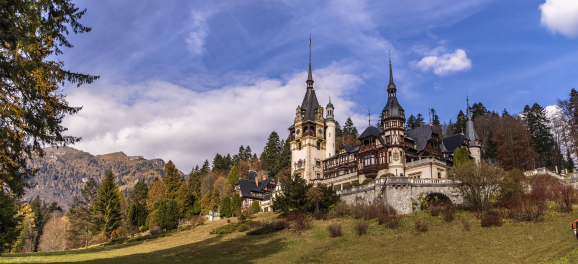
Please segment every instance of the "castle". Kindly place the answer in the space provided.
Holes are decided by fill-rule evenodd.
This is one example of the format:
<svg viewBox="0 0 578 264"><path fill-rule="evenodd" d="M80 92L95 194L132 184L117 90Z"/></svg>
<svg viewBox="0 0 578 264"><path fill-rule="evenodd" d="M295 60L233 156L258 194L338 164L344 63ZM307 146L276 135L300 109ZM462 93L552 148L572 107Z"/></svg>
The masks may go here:
<svg viewBox="0 0 578 264"><path fill-rule="evenodd" d="M440 179L447 178L447 172L453 163L453 152L464 145L468 150L470 157L478 161L482 158L481 141L475 131L468 100L467 110L466 133L444 138L432 125L424 125L407 131L405 127L405 111L396 98L397 89L394 81L391 60L389 62L389 83L387 87L387 102L381 113L381 119L377 127L369 125L357 139L357 146L344 145L336 149L336 125L334 107L330 100L325 110L319 103L315 94L310 57L309 62L309 69L305 96L301 105L297 107L294 124L289 127L292 156L291 171L309 182L333 185L336 191L345 189L354 182L360 183L367 179L377 179L383 176L404 176L417 179Z"/></svg>

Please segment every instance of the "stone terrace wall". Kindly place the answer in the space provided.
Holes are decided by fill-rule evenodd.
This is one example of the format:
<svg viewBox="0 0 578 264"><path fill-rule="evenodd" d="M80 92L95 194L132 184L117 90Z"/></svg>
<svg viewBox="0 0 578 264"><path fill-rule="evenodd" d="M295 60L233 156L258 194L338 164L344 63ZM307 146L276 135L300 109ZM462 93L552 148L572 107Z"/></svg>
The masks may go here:
<svg viewBox="0 0 578 264"><path fill-rule="evenodd" d="M447 179L413 179L405 177L389 177L387 178L382 178L368 184L337 192L341 199L351 205L358 201L368 203L376 201L385 204L389 204L399 212L404 213L410 213L415 209L419 210L419 206L414 209L414 204L418 205L420 196L425 197L430 194L437 193L443 194L450 198L454 204L462 204L464 201L452 181Z"/></svg>

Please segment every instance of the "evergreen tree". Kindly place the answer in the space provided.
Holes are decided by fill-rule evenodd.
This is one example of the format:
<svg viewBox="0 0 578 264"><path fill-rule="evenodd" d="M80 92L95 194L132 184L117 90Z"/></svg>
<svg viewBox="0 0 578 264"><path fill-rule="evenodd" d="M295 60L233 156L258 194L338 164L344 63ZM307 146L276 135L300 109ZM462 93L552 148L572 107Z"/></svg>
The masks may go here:
<svg viewBox="0 0 578 264"><path fill-rule="evenodd" d="M72 44L68 41L67 36L71 30L76 34L88 32L92 29L81 25L80 20L87 10L79 10L72 1L61 1L48 0L44 1L2 1L0 45L1 77L0 91L2 100L0 144L0 167L2 171L0 175L0 193L2 206L0 206L0 248L6 248L17 237L12 235L13 221L18 219L12 203L21 198L27 189L33 187L31 180L37 169L28 165L29 158L37 156L41 158L44 154L43 147L67 145L78 142L80 138L63 134L67 129L61 125L66 116L76 114L81 108L69 106L62 89L66 83L81 85L91 83L99 77L78 73L74 70L64 69L65 64L58 55L63 54L62 47L73 48Z"/></svg>
<svg viewBox="0 0 578 264"><path fill-rule="evenodd" d="M233 185L239 180L239 172L236 166L233 166L230 173L229 174L226 183L227 184L232 186Z"/></svg>
<svg viewBox="0 0 578 264"><path fill-rule="evenodd" d="M415 127L419 127L424 123L424 119L421 113L418 113L417 117L416 115Z"/></svg>
<svg viewBox="0 0 578 264"><path fill-rule="evenodd" d="M247 145L247 147L245 149L245 160L247 160L251 158L252 156L252 151L249 145Z"/></svg>
<svg viewBox="0 0 578 264"><path fill-rule="evenodd" d="M525 105L524 112L529 132L531 133L535 151L540 155L540 166L546 166L552 168L552 163L550 159L549 159L554 141L553 136L550 132L550 128L548 126L548 120L546 116L546 112L539 104L535 103L532 107Z"/></svg>
<svg viewBox="0 0 578 264"><path fill-rule="evenodd" d="M437 110L436 112L433 108L431 109L430 110L432 118L432 125L435 126L440 126L441 124L439 118L438 114L437 116Z"/></svg>
<svg viewBox="0 0 578 264"><path fill-rule="evenodd" d="M458 166L464 163L469 162L470 158L469 157L469 153L467 148L463 146L454 151L453 156L453 163L454 167L457 166Z"/></svg>
<svg viewBox="0 0 578 264"><path fill-rule="evenodd" d="M222 202L221 200L220 212L220 216L223 217L230 217L231 215L231 199L227 196L223 198Z"/></svg>
<svg viewBox="0 0 578 264"><path fill-rule="evenodd" d="M407 126L409 129L413 129L417 127L416 122L417 124L416 119L416 118L412 113L409 118L407 120Z"/></svg>
<svg viewBox="0 0 578 264"><path fill-rule="evenodd" d="M156 179L151 185L147 193L147 202L146 200L147 209L151 212L158 208L160 204L160 202L165 200L166 198L166 189L164 184L163 181Z"/></svg>
<svg viewBox="0 0 578 264"><path fill-rule="evenodd" d="M466 127L466 119L465 115L461 109L456 120L457 120L453 127L453 132L455 135L463 133L465 133Z"/></svg>
<svg viewBox="0 0 578 264"><path fill-rule="evenodd" d="M495 141L494 138L493 130L490 130L488 137L487 143L485 145L485 158L488 159L494 159L496 158L497 146Z"/></svg>
<svg viewBox="0 0 578 264"><path fill-rule="evenodd" d="M283 142L281 146L282 146L281 152L279 158L279 172L280 172L288 168L291 168L291 163L292 155L290 147L290 142L289 138Z"/></svg>
<svg viewBox="0 0 578 264"><path fill-rule="evenodd" d="M205 194L202 198L200 203L201 207L201 215L207 215L212 208L211 207L211 192L209 191L205 193Z"/></svg>
<svg viewBox="0 0 578 264"><path fill-rule="evenodd" d="M260 208L259 201L253 201L251 207L252 210L256 213L260 212Z"/></svg>
<svg viewBox="0 0 578 264"><path fill-rule="evenodd" d="M210 167L208 160L205 160L205 161L202 166L200 170L200 174L201 178L206 175L210 172L211 172Z"/></svg>
<svg viewBox="0 0 578 264"><path fill-rule="evenodd" d="M238 156L240 160L247 160L247 159L244 146L242 144L239 148Z"/></svg>
<svg viewBox="0 0 578 264"><path fill-rule="evenodd" d="M277 133L274 130L269 137L266 145L263 152L263 158L264 162L263 169L273 178L279 171L279 166L280 144L280 139Z"/></svg>
<svg viewBox="0 0 578 264"><path fill-rule="evenodd" d="M240 197L239 193L234 193L234 194L231 200L230 212L232 213L236 212L237 209L241 208L242 204L242 201Z"/></svg>
<svg viewBox="0 0 578 264"><path fill-rule="evenodd" d="M307 197L307 193L309 189L314 185L312 184L307 184L305 180L297 175L298 174L293 174L287 181L284 188L283 193L273 199L273 207L281 212L285 214L291 210L302 211L304 212L308 210L309 203Z"/></svg>
<svg viewBox="0 0 578 264"><path fill-rule="evenodd" d="M146 203L148 188L147 183L143 180L139 180L135 186L132 196L132 201L129 207L129 209L126 217L127 223L133 227L138 228L145 225L148 214L146 207Z"/></svg>
<svg viewBox="0 0 578 264"><path fill-rule="evenodd" d="M480 102L481 103L474 103L471 109L472 116L474 120L478 117L481 116L488 114L489 112L484 105Z"/></svg>
<svg viewBox="0 0 578 264"><path fill-rule="evenodd" d="M359 136L357 129L354 125L350 117L348 117L348 118L343 129L343 144L349 145L352 146L356 145L358 136Z"/></svg>
<svg viewBox="0 0 578 264"><path fill-rule="evenodd" d="M201 171L199 170L199 166L197 165L191 172L189 175L189 178L188 183L191 191L197 194L197 196L199 196L201 191Z"/></svg>
<svg viewBox="0 0 578 264"><path fill-rule="evenodd" d="M172 161L170 161L165 165L164 169L164 173L163 180L166 190L166 195L168 199L174 199L179 188L180 188L181 182L181 178L179 172L176 168Z"/></svg>
<svg viewBox="0 0 578 264"><path fill-rule="evenodd" d="M343 136L343 132L341 127L339 123L340 122L335 121L336 126L335 129L335 137L338 138L342 138Z"/></svg>
<svg viewBox="0 0 578 264"><path fill-rule="evenodd" d="M17 240L21 232L18 227L19 226L19 222L23 220L23 216L18 214L18 207L15 201L7 194L0 187L0 253L9 250L13 242ZM2 184L2 180L0 180L0 185Z"/></svg>
<svg viewBox="0 0 578 264"><path fill-rule="evenodd" d="M90 178L85 184L85 185L81 190L81 194L84 200L83 204L88 205L93 205L94 200L97 196L98 189L99 187L95 179L94 178Z"/></svg>
<svg viewBox="0 0 578 264"><path fill-rule="evenodd" d="M175 199L177 203L179 211L179 218L186 217L192 217L195 213L194 204L198 198L196 193L191 191L189 186L183 182L180 187L178 191Z"/></svg>
<svg viewBox="0 0 578 264"><path fill-rule="evenodd" d="M210 210L211 210L215 212L218 210L220 203L220 192L218 186L215 186L212 193L210 206Z"/></svg>
<svg viewBox="0 0 578 264"><path fill-rule="evenodd" d="M106 173L106 174L97 194L97 200L95 204L95 211L102 215L102 220L99 226L101 231L104 232L107 237L115 230L121 225L121 216L120 199L121 201L120 193L117 186L115 182L115 177L111 170Z"/></svg>

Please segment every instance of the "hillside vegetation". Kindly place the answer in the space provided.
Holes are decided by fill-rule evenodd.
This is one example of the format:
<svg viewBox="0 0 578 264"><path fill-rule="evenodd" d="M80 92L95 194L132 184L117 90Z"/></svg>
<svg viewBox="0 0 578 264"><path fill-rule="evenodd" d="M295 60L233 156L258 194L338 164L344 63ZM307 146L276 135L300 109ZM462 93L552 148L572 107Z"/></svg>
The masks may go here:
<svg viewBox="0 0 578 264"><path fill-rule="evenodd" d="M80 190L88 179L93 178L100 183L106 172L110 170L117 176L117 184L120 190L132 189L139 179L144 179L149 184L153 181L155 177L162 177L165 163L162 159L157 159L147 160L138 156L134 157L128 156L121 152L95 156L87 152L80 151L70 147L52 147L44 149L45 153L44 158L37 158L33 159L29 162L29 166L37 168L38 172L33 179L33 182L37 184L36 188L29 190L26 194L25 199L30 200L38 195L44 200L50 202L55 201L65 209L71 205L74 196L79 196Z"/></svg>
<svg viewBox="0 0 578 264"><path fill-rule="evenodd" d="M227 224L226 220L209 222L192 230L182 231L169 236L154 239L109 246L96 246L86 249L47 253L7 254L0 257L0 263L41 263L64 262L95 263L219 263L338 263L391 263L395 262L410 263L494 263L552 262L571 263L578 261L578 243L570 228L570 223L577 217L573 214L552 213L539 223L526 223L507 221L502 227L482 228L478 219L468 212L459 212L456 216L456 220L450 223L444 222L441 216L433 217L423 212L418 212L406 216L402 219L400 228L393 230L377 225L375 220L369 221L368 234L359 237L353 229L358 220L348 218L313 221L312 228L299 234L293 228L266 235L250 236L243 232L236 232L226 235L210 235L209 231ZM341 223L343 227L343 236L330 239L327 226L332 223ZM421 234L415 231L414 222L418 217L427 220L430 230ZM260 213L253 221L270 221L277 218L276 213ZM469 223L469 231L464 227Z"/></svg>

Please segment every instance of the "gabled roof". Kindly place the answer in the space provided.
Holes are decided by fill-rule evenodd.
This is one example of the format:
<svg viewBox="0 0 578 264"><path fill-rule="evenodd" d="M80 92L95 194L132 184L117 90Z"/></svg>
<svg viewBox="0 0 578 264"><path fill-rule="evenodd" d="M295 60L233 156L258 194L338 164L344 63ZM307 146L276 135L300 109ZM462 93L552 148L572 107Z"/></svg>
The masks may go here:
<svg viewBox="0 0 578 264"><path fill-rule="evenodd" d="M347 152L352 153L359 151L359 146L357 146L355 147L343 144L342 147L346 149Z"/></svg>
<svg viewBox="0 0 578 264"><path fill-rule="evenodd" d="M433 133L434 134L439 135L439 134L432 125L425 125L420 127L406 131L405 133L415 140L417 144L416 150L419 152L424 150L427 143L431 138Z"/></svg>
<svg viewBox="0 0 578 264"><path fill-rule="evenodd" d="M255 196L251 193L263 193L268 184L273 180L273 178L269 178L262 181L257 185L255 181L256 180L239 179L236 184L240 186L241 193L243 197L248 198L250 198L258 200L262 200L264 198L262 197Z"/></svg>
<svg viewBox="0 0 578 264"><path fill-rule="evenodd" d="M442 143L446 149L448 151L446 152L452 153L458 148L462 146L465 139L465 135L461 134L459 134L445 138L442 139Z"/></svg>
<svg viewBox="0 0 578 264"><path fill-rule="evenodd" d="M379 139L380 134L384 131L382 131L378 128L372 126L368 126L364 131L358 138L358 139L362 139L371 136L378 137Z"/></svg>

